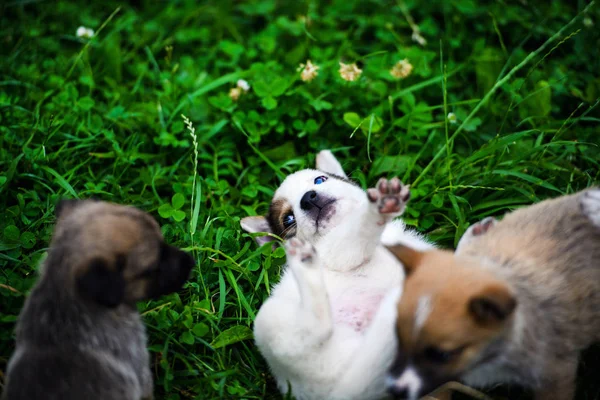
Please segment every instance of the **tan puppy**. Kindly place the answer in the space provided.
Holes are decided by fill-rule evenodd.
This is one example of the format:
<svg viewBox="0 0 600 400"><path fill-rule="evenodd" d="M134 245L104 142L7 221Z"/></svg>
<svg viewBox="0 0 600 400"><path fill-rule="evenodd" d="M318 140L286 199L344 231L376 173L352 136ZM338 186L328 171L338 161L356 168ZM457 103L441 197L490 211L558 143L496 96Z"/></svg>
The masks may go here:
<svg viewBox="0 0 600 400"><path fill-rule="evenodd" d="M136 307L136 302L172 292L181 288L195 262L188 254L164 243L158 224L151 216L137 209L98 201L87 200L83 201L64 201L59 205L58 218L47 258L43 263L40 278L26 301L17 324L16 349L8 364L6 385L2 400L135 400L152 398L153 385L144 326Z"/></svg>
<svg viewBox="0 0 600 400"><path fill-rule="evenodd" d="M600 339L600 190L595 189L546 201L509 213L500 223L489 218L471 227L459 245L457 252L435 250L420 252L401 245L389 248L406 267L407 277L404 293L398 307L397 331L399 350L388 381L388 389L399 398L417 399L447 381L458 379L469 385L483 387L499 383L514 383L533 389L536 400L572 400L574 395L576 370L580 351Z"/></svg>

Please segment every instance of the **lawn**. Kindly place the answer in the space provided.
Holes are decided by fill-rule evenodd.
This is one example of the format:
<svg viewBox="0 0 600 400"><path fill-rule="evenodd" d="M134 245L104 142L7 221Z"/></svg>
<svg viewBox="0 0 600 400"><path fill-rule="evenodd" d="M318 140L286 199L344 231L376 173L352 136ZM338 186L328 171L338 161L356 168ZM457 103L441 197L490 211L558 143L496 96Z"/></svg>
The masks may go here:
<svg viewBox="0 0 600 400"><path fill-rule="evenodd" d="M259 0L94 2L8 0L0 5L0 384L14 344L13 325L47 247L54 222L54 206L59 198L97 198L140 207L157 217L167 241L191 251L198 262L190 283L180 292L139 306L149 330L157 399L279 398L266 365L252 343L251 323L286 261L282 249L260 248L239 227L240 217L265 213L274 190L286 174L314 164L316 151L331 148L353 178L365 188L382 176L395 176L412 185L412 199L403 219L445 247L453 247L471 222L598 183L600 156L600 4L586 1L364 1L336 0L325 2ZM597 380L593 373L581 383L580 399L600 398L587 382ZM340 61L352 72L340 76ZM587 366L582 376L596 368Z"/></svg>

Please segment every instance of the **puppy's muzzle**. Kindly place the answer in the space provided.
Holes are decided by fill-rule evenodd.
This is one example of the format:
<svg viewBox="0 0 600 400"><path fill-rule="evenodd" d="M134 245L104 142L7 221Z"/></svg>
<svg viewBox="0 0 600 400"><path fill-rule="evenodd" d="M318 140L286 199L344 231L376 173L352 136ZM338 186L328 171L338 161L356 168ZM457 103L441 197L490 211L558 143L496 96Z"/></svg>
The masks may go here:
<svg viewBox="0 0 600 400"><path fill-rule="evenodd" d="M320 197L316 191L312 190L305 193L301 199L300 203L301 209L305 211L309 211L315 208L321 208L325 205L322 202L322 197Z"/></svg>
<svg viewBox="0 0 600 400"><path fill-rule="evenodd" d="M191 270L195 263L192 257L187 253L172 246L167 245L163 243L160 250L159 272L149 294L152 297L157 297L178 291L189 277Z"/></svg>

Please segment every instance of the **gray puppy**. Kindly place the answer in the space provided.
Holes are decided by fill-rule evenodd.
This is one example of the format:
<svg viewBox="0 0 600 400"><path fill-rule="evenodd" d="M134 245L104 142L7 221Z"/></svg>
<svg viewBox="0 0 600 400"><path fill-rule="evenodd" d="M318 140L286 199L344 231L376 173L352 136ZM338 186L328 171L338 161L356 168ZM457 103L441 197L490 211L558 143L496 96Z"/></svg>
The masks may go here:
<svg viewBox="0 0 600 400"><path fill-rule="evenodd" d="M8 365L6 386L1 400L45 399L50 400L135 400L152 398L153 386L146 343L145 328L135 306L137 301L153 298L179 290L188 277L194 261L188 254L164 243L158 224L151 216L135 208L92 200L74 201L62 201L57 208L58 219L46 260L41 267L41 276L29 296L19 317L16 330L16 349Z"/></svg>

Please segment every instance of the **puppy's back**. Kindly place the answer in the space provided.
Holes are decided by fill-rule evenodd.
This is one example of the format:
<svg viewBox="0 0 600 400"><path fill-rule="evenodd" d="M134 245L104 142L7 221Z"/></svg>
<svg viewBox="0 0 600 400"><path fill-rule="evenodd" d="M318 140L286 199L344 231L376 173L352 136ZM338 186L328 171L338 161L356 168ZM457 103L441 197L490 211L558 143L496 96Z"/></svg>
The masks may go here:
<svg viewBox="0 0 600 400"><path fill-rule="evenodd" d="M520 302L528 311L546 319L553 318L552 329L557 329L571 337L600 337L600 319L597 314L600 309L600 225L600 189L591 189L582 192L545 201L510 213L483 235L475 237L460 250L461 254L476 256L491 261L483 265L506 280L517 293ZM574 347L579 345L575 339Z"/></svg>

